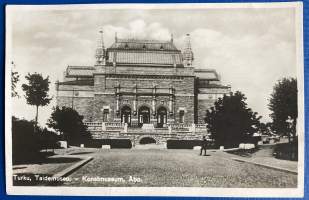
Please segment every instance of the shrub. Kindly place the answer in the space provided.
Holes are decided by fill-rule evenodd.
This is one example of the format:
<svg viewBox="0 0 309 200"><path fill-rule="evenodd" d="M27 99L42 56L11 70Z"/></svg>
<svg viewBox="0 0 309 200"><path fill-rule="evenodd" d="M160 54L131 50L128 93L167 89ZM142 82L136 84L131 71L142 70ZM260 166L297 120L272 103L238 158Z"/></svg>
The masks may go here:
<svg viewBox="0 0 309 200"><path fill-rule="evenodd" d="M61 136L56 134L55 132L47 130L45 127L40 133L39 136L39 142L41 146L39 147L42 149L54 149L58 148L57 141L61 140Z"/></svg>
<svg viewBox="0 0 309 200"><path fill-rule="evenodd" d="M110 145L112 149L113 148L132 148L132 144L130 140L128 139L91 139L93 140L88 140L88 141L84 143L85 147L94 148L101 148L103 144L104 145ZM80 145L79 143L78 145Z"/></svg>
<svg viewBox="0 0 309 200"><path fill-rule="evenodd" d="M13 163L19 162L23 162L37 159L40 157L39 153L40 149L40 145L39 140L38 133L34 133L34 121L29 121L22 119L18 119L14 117L12 119L12 153Z"/></svg>
<svg viewBox="0 0 309 200"><path fill-rule="evenodd" d="M193 149L194 146L201 146L201 140L167 140L167 149ZM207 148L211 149L215 148L215 144L212 142L208 142L207 144Z"/></svg>
<svg viewBox="0 0 309 200"><path fill-rule="evenodd" d="M274 149L274 156L277 158L281 159L292 160L297 161L298 159L298 144L297 140L294 140L294 141L290 143L286 143L276 144L275 148Z"/></svg>

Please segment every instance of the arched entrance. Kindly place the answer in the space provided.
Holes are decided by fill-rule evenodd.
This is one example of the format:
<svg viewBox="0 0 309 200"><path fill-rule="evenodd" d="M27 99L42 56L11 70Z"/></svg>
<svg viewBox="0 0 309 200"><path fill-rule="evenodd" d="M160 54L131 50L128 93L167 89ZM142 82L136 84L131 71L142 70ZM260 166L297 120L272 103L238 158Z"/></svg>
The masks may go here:
<svg viewBox="0 0 309 200"><path fill-rule="evenodd" d="M139 144L156 144L156 140L154 138L150 137L142 137L144 138L140 139Z"/></svg>
<svg viewBox="0 0 309 200"><path fill-rule="evenodd" d="M144 124L149 124L150 122L150 109L148 107L144 106L143 106L139 108L138 113L138 123L140 127Z"/></svg>
<svg viewBox="0 0 309 200"><path fill-rule="evenodd" d="M123 123L127 123L129 127L131 124L131 108L128 106L124 106L121 110L121 122Z"/></svg>
<svg viewBox="0 0 309 200"><path fill-rule="evenodd" d="M165 107L160 107L157 111L157 127L160 128L164 127L164 126L167 122L167 111Z"/></svg>

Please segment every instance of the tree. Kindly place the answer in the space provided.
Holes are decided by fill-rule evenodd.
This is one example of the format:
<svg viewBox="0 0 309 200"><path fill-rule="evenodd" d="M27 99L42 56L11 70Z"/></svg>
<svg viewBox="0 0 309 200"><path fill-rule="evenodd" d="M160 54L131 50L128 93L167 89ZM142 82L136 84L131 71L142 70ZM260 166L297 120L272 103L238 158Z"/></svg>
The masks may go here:
<svg viewBox="0 0 309 200"><path fill-rule="evenodd" d="M296 123L298 114L297 101L297 80L294 78L283 78L276 83L273 89L270 100L268 106L272 112L270 115L273 121L273 129L277 134L282 135L287 135L289 138L289 143L291 134L295 139L296 133Z"/></svg>
<svg viewBox="0 0 309 200"><path fill-rule="evenodd" d="M12 68L11 73L11 84L12 82L11 89L11 96L14 97L19 97L19 96L16 90L16 86L18 81L19 81L19 76L18 72L14 71L13 70ZM12 62L13 67L15 66L14 62Z"/></svg>
<svg viewBox="0 0 309 200"><path fill-rule="evenodd" d="M264 135L271 135L272 125L273 124L269 122L265 123L261 122L258 128L260 133Z"/></svg>
<svg viewBox="0 0 309 200"><path fill-rule="evenodd" d="M207 130L211 133L213 138L217 146L222 145L231 147L237 145L242 142L247 142L252 139L253 133L257 132L259 127L260 121L261 116L257 116L257 112L253 112L250 108L247 107L246 99L245 95L238 91L234 93L231 92L229 96L225 95L223 98L219 98L211 109L206 111L206 116L205 121L207 124Z"/></svg>
<svg viewBox="0 0 309 200"><path fill-rule="evenodd" d="M26 94L25 97L27 101L28 104L36 106L35 126L37 125L38 117L38 110L39 106L44 106L50 103L51 98L49 98L48 94L50 81L49 83L49 77L48 77L44 79L41 74L36 73L32 74L28 73L29 74L25 77L28 81L28 84L23 84L22 87Z"/></svg>
<svg viewBox="0 0 309 200"><path fill-rule="evenodd" d="M91 136L88 130L86 125L84 125L83 120L83 116L79 115L79 113L75 110L69 107L65 107L59 108L58 106L54 108L50 118L48 121L47 125L51 128L52 128L62 133L63 137L63 139L68 141L69 144L72 144L84 141L86 141L91 138Z"/></svg>

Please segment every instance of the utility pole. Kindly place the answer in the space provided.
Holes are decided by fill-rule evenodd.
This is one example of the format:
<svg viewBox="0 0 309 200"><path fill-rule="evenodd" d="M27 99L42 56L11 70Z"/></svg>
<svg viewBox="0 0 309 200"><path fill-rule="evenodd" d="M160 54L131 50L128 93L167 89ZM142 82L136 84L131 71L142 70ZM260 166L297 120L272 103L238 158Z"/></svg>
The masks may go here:
<svg viewBox="0 0 309 200"><path fill-rule="evenodd" d="M72 99L71 106L73 110L74 108L74 95L75 91L73 87L72 92Z"/></svg>

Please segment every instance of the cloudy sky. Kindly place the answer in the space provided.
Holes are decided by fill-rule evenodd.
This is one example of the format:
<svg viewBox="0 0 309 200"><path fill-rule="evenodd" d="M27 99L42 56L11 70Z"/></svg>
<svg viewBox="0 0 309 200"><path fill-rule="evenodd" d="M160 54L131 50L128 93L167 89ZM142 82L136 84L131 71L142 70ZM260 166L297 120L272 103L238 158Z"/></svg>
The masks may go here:
<svg viewBox="0 0 309 200"><path fill-rule="evenodd" d="M22 76L18 86L19 93L22 97L13 99L13 115L30 119L34 119L35 111L34 107L27 105L20 87L25 81L24 76L28 73L38 72L50 76L51 86L50 95L55 97L55 81L62 80L63 72L67 65L83 65L90 66L95 63L94 55L98 37L98 31L103 28L105 44L107 47L113 43L116 31L119 38L130 37L169 40L172 33L174 36L174 40L178 48L182 49L185 34L190 32L195 59L194 64L196 68L209 68L216 69L221 76L223 84L231 84L233 91L240 90L246 95L249 107L263 116L264 122L269 120L268 100L275 82L283 77L296 77L296 49L295 8L237 8L185 9L149 9L145 10L139 9L88 9L81 6L78 9L57 9L53 8L37 9L13 9L9 10L8 30L10 30L11 46L6 50L10 51L7 58L14 61L16 65L15 69ZM41 125L45 124L51 112L51 108L56 105L54 100L50 105L39 109L39 121Z"/></svg>

